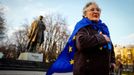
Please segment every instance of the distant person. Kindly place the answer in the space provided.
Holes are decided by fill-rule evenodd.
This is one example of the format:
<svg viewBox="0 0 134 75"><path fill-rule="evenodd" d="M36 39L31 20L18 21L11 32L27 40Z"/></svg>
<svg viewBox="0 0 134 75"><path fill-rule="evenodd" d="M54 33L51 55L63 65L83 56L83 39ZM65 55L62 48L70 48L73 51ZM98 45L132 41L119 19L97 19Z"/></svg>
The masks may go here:
<svg viewBox="0 0 134 75"><path fill-rule="evenodd" d="M46 28L46 27L42 20L43 20L43 16L39 16L39 19L34 21L31 25L30 33L28 34L29 42L28 40L27 50L30 52L36 52L37 48L39 49L39 48L43 42L44 40L44 31Z"/></svg>
<svg viewBox="0 0 134 75"><path fill-rule="evenodd" d="M117 73L116 71L117 74L115 75L122 75L123 67L123 65L120 59L117 59L116 65L117 67Z"/></svg>

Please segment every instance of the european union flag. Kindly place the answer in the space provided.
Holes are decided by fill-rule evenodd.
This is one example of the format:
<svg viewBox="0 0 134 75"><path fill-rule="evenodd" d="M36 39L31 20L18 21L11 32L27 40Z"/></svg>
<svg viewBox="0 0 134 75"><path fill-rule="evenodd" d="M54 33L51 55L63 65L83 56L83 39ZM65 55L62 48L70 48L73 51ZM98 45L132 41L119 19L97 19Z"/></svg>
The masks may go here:
<svg viewBox="0 0 134 75"><path fill-rule="evenodd" d="M57 59L48 70L46 74L47 75L52 75L54 72L59 73L72 72L73 68L73 67L74 59L73 61L74 57L74 54L77 49L76 50L75 41L75 36L79 29L80 29L88 25L91 25L96 26L94 25L93 24L90 20L86 18L81 18L83 19L79 21L76 25L73 32L64 48L60 55L59 55ZM101 23L101 20L99 20L98 25L99 26L93 28L96 29L94 28L99 29L104 33L107 33L105 34L109 36L109 33L107 29L103 23ZM99 27L102 27L99 25L103 25L103 29Z"/></svg>

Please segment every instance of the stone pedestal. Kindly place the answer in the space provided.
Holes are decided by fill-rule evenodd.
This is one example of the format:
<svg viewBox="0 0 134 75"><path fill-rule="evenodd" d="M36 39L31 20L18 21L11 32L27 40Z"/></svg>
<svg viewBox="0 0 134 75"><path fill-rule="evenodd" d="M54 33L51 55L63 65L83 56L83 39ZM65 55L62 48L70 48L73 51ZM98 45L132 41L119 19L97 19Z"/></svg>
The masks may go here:
<svg viewBox="0 0 134 75"><path fill-rule="evenodd" d="M40 53L36 53L24 52L25 53L21 53L18 59L18 60L22 60L35 61L43 62L43 53L39 54Z"/></svg>

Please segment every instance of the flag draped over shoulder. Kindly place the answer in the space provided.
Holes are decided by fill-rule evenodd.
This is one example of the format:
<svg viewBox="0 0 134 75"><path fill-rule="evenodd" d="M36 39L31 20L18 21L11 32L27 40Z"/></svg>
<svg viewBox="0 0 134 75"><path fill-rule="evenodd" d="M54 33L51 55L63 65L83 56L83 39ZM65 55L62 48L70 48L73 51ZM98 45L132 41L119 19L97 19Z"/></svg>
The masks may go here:
<svg viewBox="0 0 134 75"><path fill-rule="evenodd" d="M98 23L94 23L87 18L81 18L83 19L79 21L76 25L73 32L72 33L69 39L68 40L68 41L63 50L60 54L56 60L48 70L46 74L47 75L52 75L54 73L59 73L72 72L73 68L74 59L73 61L75 51L77 50L75 44L75 36L76 34L79 30L80 29L88 25L92 25L93 27L93 29L100 31L104 34L108 36L109 37L110 37L109 32L107 26L103 23L102 23L100 19ZM109 47L110 50L111 47L111 43L109 46L105 46L105 47Z"/></svg>

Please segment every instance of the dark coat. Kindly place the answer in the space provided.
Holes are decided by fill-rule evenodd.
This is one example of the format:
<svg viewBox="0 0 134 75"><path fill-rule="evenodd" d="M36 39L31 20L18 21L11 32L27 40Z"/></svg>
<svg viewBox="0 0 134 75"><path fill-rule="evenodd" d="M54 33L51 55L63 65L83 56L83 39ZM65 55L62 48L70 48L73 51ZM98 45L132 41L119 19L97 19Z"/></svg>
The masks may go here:
<svg viewBox="0 0 134 75"><path fill-rule="evenodd" d="M73 71L74 75L109 75L109 63L115 62L113 47L111 53L107 48L103 49L105 48L100 49L103 45L107 44L107 43L104 37L103 36L103 35L98 34L98 31L92 29L90 24L90 26L89 27L89 25L85 27L80 29L77 33L76 36L76 45L78 50L76 52L74 58L74 66Z"/></svg>

